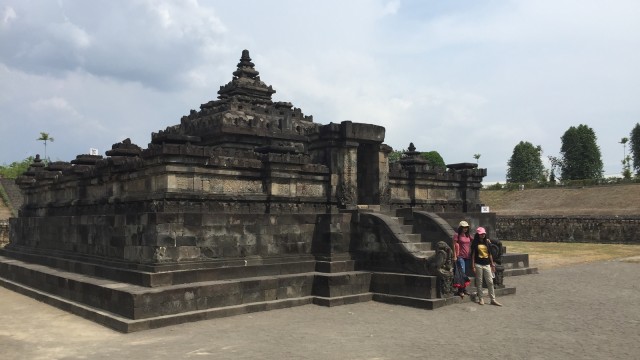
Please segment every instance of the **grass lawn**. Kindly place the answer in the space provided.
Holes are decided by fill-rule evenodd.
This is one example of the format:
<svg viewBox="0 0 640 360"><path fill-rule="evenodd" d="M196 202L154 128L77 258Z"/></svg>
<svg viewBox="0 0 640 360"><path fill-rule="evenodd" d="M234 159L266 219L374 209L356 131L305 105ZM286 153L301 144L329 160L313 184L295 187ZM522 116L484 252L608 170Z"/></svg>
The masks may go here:
<svg viewBox="0 0 640 360"><path fill-rule="evenodd" d="M581 263L619 259L626 261L635 262L640 264L640 245L604 244L580 243L531 242L513 241L503 241L503 245L506 246L508 253L525 253L529 254L530 266L542 269L546 269Z"/></svg>

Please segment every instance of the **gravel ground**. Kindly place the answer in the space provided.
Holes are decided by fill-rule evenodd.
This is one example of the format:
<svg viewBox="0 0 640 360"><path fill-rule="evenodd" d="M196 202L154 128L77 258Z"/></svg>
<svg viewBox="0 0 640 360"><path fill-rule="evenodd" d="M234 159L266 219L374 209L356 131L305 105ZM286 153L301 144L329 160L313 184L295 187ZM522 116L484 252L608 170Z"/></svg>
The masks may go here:
<svg viewBox="0 0 640 360"><path fill-rule="evenodd" d="M2 359L312 359L488 359L628 359L640 357L640 288L634 276L640 269L640 262L610 261L564 267L544 271L539 274L506 278L506 283L517 287L517 294L498 298L505 306L498 307L467 302L431 311L371 302L329 308L312 305L192 323L129 334L122 334L0 287L0 348Z"/></svg>

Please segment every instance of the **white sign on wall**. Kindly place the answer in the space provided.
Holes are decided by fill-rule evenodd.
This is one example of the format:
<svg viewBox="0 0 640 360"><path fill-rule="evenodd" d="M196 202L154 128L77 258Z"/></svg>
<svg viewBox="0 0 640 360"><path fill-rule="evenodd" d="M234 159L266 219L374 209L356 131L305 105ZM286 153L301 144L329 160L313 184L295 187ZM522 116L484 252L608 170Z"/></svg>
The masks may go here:
<svg viewBox="0 0 640 360"><path fill-rule="evenodd" d="M98 149L92 148L90 148L89 153L91 155L98 155Z"/></svg>
<svg viewBox="0 0 640 360"><path fill-rule="evenodd" d="M490 210L489 206L482 206L481 209L481 213L489 213L490 211Z"/></svg>

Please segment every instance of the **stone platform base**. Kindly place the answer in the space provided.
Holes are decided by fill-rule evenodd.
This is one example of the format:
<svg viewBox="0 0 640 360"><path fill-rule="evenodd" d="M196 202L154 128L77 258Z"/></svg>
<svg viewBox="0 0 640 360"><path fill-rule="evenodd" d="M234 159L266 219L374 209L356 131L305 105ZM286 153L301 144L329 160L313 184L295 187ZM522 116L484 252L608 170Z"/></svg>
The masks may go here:
<svg viewBox="0 0 640 360"><path fill-rule="evenodd" d="M69 271L53 267L0 256L0 285L121 332L133 332L183 323L310 304L325 306L335 306L370 301L377 301L426 309L436 309L443 306L462 302L458 297L437 297L436 277L420 275L349 270L354 264L347 262L338 268L346 271L327 273L315 271L219 280L199 281L188 283L180 282L154 287L143 286ZM496 289L499 296L515 293L515 288Z"/></svg>

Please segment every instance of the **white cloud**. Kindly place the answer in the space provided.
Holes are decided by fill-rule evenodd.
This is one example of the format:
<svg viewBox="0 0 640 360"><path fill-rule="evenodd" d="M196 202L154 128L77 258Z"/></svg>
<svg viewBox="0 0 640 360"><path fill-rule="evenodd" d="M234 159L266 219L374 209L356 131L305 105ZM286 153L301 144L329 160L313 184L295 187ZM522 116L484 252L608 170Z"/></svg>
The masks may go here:
<svg viewBox="0 0 640 360"><path fill-rule="evenodd" d="M67 101L66 99L59 97L53 97L46 99L40 99L35 101L31 104L34 109L40 111L60 111L66 115L71 116L76 118L80 118L81 116Z"/></svg>
<svg viewBox="0 0 640 360"><path fill-rule="evenodd" d="M0 17L1 21L1 27L4 28L8 27L17 16L16 12L15 11L12 7L6 6L5 6Z"/></svg>
<svg viewBox="0 0 640 360"><path fill-rule="evenodd" d="M73 49L80 49L87 48L91 43L91 38L85 31L76 25L67 21L66 22L51 24L48 30L57 43L67 45Z"/></svg>
<svg viewBox="0 0 640 360"><path fill-rule="evenodd" d="M481 153L480 165L489 168L488 181L504 181L505 167L514 147L520 140L543 146L545 155L558 154L563 132L583 122L595 129L607 173L619 171L622 152L618 140L628 134L640 117L636 98L640 90L640 22L640 2L619 0L609 2L564 0L482 2L470 1L367 0L307 2L288 0L231 2L211 0L162 1L158 0L116 0L102 3L98 12L94 3L81 1L33 2L10 0L0 15L0 102L1 162L13 161L23 155L15 150L38 145L24 123L57 137L51 151L65 161L92 146L104 150L127 137L144 148L152 132L179 123L180 116L217 96L217 89L229 81L243 49L249 49L264 82L276 88L275 101L289 101L321 123L349 120L386 126L386 143L395 148L406 148L411 141L421 150L438 150L447 162L475 162L472 154Z"/></svg>
<svg viewBox="0 0 640 360"><path fill-rule="evenodd" d="M391 15L395 15L400 7L401 3L399 0L391 0L393 1L389 1L385 4L383 6L381 13L382 16Z"/></svg>

